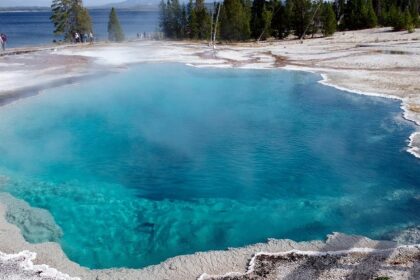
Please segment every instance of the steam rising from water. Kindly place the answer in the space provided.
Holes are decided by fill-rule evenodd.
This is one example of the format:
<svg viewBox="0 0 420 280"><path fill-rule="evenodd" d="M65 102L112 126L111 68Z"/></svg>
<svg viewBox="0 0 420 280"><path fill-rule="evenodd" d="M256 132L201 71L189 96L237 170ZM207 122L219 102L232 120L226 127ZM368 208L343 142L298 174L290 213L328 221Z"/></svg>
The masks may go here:
<svg viewBox="0 0 420 280"><path fill-rule="evenodd" d="M348 94L316 83L318 76L298 72L198 69L177 65L160 64L156 65L142 65L129 71L91 81L47 91L41 95L8 105L0 109L0 172L10 177L3 189L35 206L49 210L64 233L60 242L71 259L93 268L120 266L139 267L157 263L175 255L254 243L272 237L302 240L321 238L333 230L379 237L391 229L419 223L419 162L404 151L406 138L412 130L411 125L399 118L401 113L397 102Z"/></svg>

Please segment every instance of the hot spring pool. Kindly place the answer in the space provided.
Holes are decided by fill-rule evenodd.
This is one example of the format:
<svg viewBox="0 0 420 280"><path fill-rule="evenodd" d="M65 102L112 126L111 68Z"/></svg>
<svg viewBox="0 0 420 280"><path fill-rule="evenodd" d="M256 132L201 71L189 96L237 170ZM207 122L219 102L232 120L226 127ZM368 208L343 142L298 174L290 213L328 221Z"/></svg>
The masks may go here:
<svg viewBox="0 0 420 280"><path fill-rule="evenodd" d="M379 238L389 231L420 223L420 161L406 152L407 139L414 126L403 119L399 102L347 93L317 83L319 76L307 73L275 70L201 69L175 64L144 64L123 72L76 84L48 90L37 96L21 100L0 108L0 174L9 177L0 189L35 206L49 210L64 233L59 239L18 223L27 240L33 242L58 241L70 259L90 268L129 267L138 268L157 263L177 255L244 245L264 241L269 237L299 240L321 239L333 231L358 234Z"/></svg>

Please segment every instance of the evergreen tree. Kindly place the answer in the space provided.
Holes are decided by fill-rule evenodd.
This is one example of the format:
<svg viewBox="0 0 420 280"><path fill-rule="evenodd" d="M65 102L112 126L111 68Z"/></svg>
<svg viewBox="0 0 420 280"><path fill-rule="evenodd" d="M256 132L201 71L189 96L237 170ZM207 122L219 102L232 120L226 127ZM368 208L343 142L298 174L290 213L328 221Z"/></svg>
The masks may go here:
<svg viewBox="0 0 420 280"><path fill-rule="evenodd" d="M420 0L411 0L409 4L410 4L409 9L410 9L410 13L412 20L413 25L419 27L420 25L420 20L419 16L420 8L420 4L419 2Z"/></svg>
<svg viewBox="0 0 420 280"><path fill-rule="evenodd" d="M375 14L377 18L377 22L379 25L383 25L384 21L385 23L387 19L387 15L386 2L385 4L383 0L372 0L372 3Z"/></svg>
<svg viewBox="0 0 420 280"><path fill-rule="evenodd" d="M185 32L185 27L183 21L183 10L178 0L168 0L166 3L162 0L160 4L161 13L160 24L161 29L164 34L167 38L176 39L180 39Z"/></svg>
<svg viewBox="0 0 420 280"><path fill-rule="evenodd" d="M365 2L365 0L349 0L347 7L348 11L346 22L346 24L347 28L352 29L361 29L365 27L365 23L367 16L367 8Z"/></svg>
<svg viewBox="0 0 420 280"><path fill-rule="evenodd" d="M314 36L320 29L325 36L333 34L337 27L341 30L352 30L375 27L379 24L385 26L393 26L394 30L411 30L420 24L419 15L419 0L342 0L328 1L322 5L322 0L224 0L220 14L217 32L222 40L247 40L251 36L256 39L265 39L270 36L281 38L288 36L292 30L296 36L300 37L305 34ZM204 4L204 0L190 0L187 6L179 4L179 0L161 1L161 28L167 38L178 39L186 38L203 40L210 37L212 19ZM61 17L68 14L56 8L54 16L57 20L56 30L63 30ZM54 0L54 3L72 2L78 0ZM73 23L75 17L68 16L69 21ZM82 14L82 18L88 17L78 10L77 14ZM88 25L83 25L78 29L87 29ZM76 22L83 23L80 19ZM59 7L63 5L53 5Z"/></svg>
<svg viewBox="0 0 420 280"><path fill-rule="evenodd" d="M292 21L291 23L294 30L294 34L299 37L303 36L305 31L309 26L311 22L311 10L312 4L310 0L292 0L290 1L292 8L292 13L291 17Z"/></svg>
<svg viewBox="0 0 420 280"><path fill-rule="evenodd" d="M393 27L394 31L399 31L404 29L405 25L405 21L401 12L397 7L396 5L392 5L389 11L389 24Z"/></svg>
<svg viewBox="0 0 420 280"><path fill-rule="evenodd" d="M169 24L168 20L169 18L168 11L168 7L165 1L163 0L161 0L159 7L160 9L160 28L161 30L164 34L166 37L169 32L168 27L169 29Z"/></svg>
<svg viewBox="0 0 420 280"><path fill-rule="evenodd" d="M179 0L168 0L165 2L162 0L160 4L160 27L165 36L166 37L172 39L183 39L187 38L194 39L208 39L210 36L211 18L206 8L203 0L197 0L194 2L190 0L188 4L180 4Z"/></svg>
<svg viewBox="0 0 420 280"><path fill-rule="evenodd" d="M262 32L263 32L267 25L266 21L265 23L264 15L263 15L266 10L266 1L264 0L254 0L252 5L251 12L251 21L250 25L251 29L251 35L254 39L258 39Z"/></svg>
<svg viewBox="0 0 420 280"><path fill-rule="evenodd" d="M365 22L366 23L366 27L371 28L376 27L378 22L376 14L373 7L372 0L368 0L366 8L367 10Z"/></svg>
<svg viewBox="0 0 420 280"><path fill-rule="evenodd" d="M188 38L188 21L187 8L185 4L182 5L181 14L181 38Z"/></svg>
<svg viewBox="0 0 420 280"><path fill-rule="evenodd" d="M88 33L92 31L92 22L91 18L87 9L79 5L75 5L73 8L73 12L75 16L75 19L74 30L81 34L83 34Z"/></svg>
<svg viewBox="0 0 420 280"><path fill-rule="evenodd" d="M271 28L271 24L273 16L273 12L271 8L267 5L264 9L262 15L262 20L264 24L262 32L259 38L256 39L262 39L264 40L268 38L272 32Z"/></svg>
<svg viewBox="0 0 420 280"><path fill-rule="evenodd" d="M277 38L282 39L288 36L290 28L289 27L290 18L286 8L286 5L281 1L276 1L273 3L274 7L273 11L274 10L272 18L271 25L272 35Z"/></svg>
<svg viewBox="0 0 420 280"><path fill-rule="evenodd" d="M328 3L323 4L322 24L322 32L324 36L329 36L333 35L336 30L337 26L336 16L332 5Z"/></svg>
<svg viewBox="0 0 420 280"><path fill-rule="evenodd" d="M404 29L406 29L410 33L414 31L415 26L414 26L410 11L409 12L409 8L407 7L404 12L403 18L404 20Z"/></svg>
<svg viewBox="0 0 420 280"><path fill-rule="evenodd" d="M310 8L310 16L312 20L310 21L308 26L307 27L307 34L312 36L312 38L317 34L320 28L322 28L322 12L323 4L322 0L318 0L318 2L313 2Z"/></svg>
<svg viewBox="0 0 420 280"><path fill-rule="evenodd" d="M389 17L389 10L387 9L381 9L379 14L377 14L378 22L379 25L384 26L389 26L390 22Z"/></svg>
<svg viewBox="0 0 420 280"><path fill-rule="evenodd" d="M244 40L249 39L251 31L250 30L250 17L248 9L245 3L240 0L224 0L220 16L220 35L222 39L227 40Z"/></svg>
<svg viewBox="0 0 420 280"><path fill-rule="evenodd" d="M68 14L71 8L71 1L69 0L53 0L51 7L52 13L50 19L53 23L55 27L54 34L59 35L64 34L66 38L69 33L70 26L69 23Z"/></svg>
<svg viewBox="0 0 420 280"><path fill-rule="evenodd" d="M336 14L336 18L339 23L343 17L345 12L346 2L345 0L335 0L334 3L334 13Z"/></svg>
<svg viewBox="0 0 420 280"><path fill-rule="evenodd" d="M108 29L108 38L110 41L121 42L125 40L124 32L123 31L118 18L115 8L112 8L109 16Z"/></svg>
<svg viewBox="0 0 420 280"><path fill-rule="evenodd" d="M170 11L170 24L172 36L172 38L177 39L182 39L181 35L182 31L181 17L182 13L182 9L179 0L171 0Z"/></svg>
<svg viewBox="0 0 420 280"><path fill-rule="evenodd" d="M195 5L192 0L190 0L189 5L189 17L188 21L189 31L189 38L192 39L198 39L199 29L198 21L196 11Z"/></svg>
<svg viewBox="0 0 420 280"><path fill-rule="evenodd" d="M210 15L205 7L204 0L196 0L195 5L193 9L194 12L195 10L196 23L197 27L196 29L196 33L193 37L196 39L201 39L199 40L207 39L210 37L211 21Z"/></svg>
<svg viewBox="0 0 420 280"><path fill-rule="evenodd" d="M55 28L54 34L59 35L64 35L64 39L67 41L71 41L73 37L74 33L84 34L92 31L92 25L88 10L83 7L83 2L80 0L53 0L51 7L52 13L50 19L53 23Z"/></svg>

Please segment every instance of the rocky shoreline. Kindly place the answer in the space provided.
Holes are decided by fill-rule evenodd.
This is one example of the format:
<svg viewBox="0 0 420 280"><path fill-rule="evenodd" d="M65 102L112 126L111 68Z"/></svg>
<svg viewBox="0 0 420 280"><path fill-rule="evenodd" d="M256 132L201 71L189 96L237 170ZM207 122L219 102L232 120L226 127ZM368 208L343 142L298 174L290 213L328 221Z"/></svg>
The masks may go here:
<svg viewBox="0 0 420 280"><path fill-rule="evenodd" d="M237 280L260 279L270 279L274 280L283 279L318 279L322 280L335 279L377 279L381 277L386 277L389 279L416 279L420 273L420 268L418 265L418 260L420 256L420 246L400 246L396 248L377 250L379 249L354 248L349 250L324 252L304 251L293 250L288 252L280 253L269 253L261 252L254 255L250 261L249 266L246 273L232 272L223 275L215 276L204 274L200 276L199 280Z"/></svg>

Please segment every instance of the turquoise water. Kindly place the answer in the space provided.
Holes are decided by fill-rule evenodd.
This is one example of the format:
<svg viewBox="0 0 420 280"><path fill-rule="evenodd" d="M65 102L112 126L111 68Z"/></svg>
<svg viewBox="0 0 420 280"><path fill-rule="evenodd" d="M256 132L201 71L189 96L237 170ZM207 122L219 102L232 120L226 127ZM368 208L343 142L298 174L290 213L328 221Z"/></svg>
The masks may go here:
<svg viewBox="0 0 420 280"><path fill-rule="evenodd" d="M406 152L407 138L415 127L402 118L399 102L347 93L317 83L319 76L306 73L275 70L200 69L174 64L145 64L125 71L78 84L49 90L41 94L0 108L0 173L9 178L3 189L35 206L49 210L64 233L61 237L40 234L26 225L19 225L28 241L35 242L54 240L60 242L67 255L74 261L91 268L132 267L136 268L158 263L172 256L200 251L238 246L263 241L270 237L300 240L321 239L333 231L362 234L377 238L390 231L420 223L420 161Z"/></svg>

